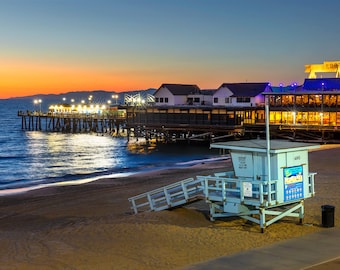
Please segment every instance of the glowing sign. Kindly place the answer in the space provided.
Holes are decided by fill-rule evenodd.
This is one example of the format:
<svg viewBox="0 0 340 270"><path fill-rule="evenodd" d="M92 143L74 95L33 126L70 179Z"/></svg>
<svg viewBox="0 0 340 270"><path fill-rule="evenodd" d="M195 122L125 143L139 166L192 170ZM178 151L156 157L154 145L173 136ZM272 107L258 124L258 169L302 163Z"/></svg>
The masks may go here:
<svg viewBox="0 0 340 270"><path fill-rule="evenodd" d="M325 62L322 64L311 64L305 65L305 72L310 74L309 75L308 78L315 78L317 77L316 73L335 73L335 77L337 78L339 77L340 69L340 61L333 61L331 62Z"/></svg>

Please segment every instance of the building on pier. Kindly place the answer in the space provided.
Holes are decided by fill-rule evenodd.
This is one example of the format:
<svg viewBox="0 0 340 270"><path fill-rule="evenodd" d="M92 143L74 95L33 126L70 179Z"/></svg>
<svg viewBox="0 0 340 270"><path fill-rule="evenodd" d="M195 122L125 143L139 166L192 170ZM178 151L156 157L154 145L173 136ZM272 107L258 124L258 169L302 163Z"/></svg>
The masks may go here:
<svg viewBox="0 0 340 270"><path fill-rule="evenodd" d="M271 85L267 82L262 83L223 83L217 90L201 90L197 85L175 84L162 84L159 89L155 93L155 106L214 106L218 107L222 106L229 107L242 107L263 106L264 102L264 97L263 92L271 92Z"/></svg>
<svg viewBox="0 0 340 270"><path fill-rule="evenodd" d="M147 137L153 134L162 134L170 141L216 141L230 137L256 137L264 135L265 114L264 107L264 102L256 102L255 106L251 102L238 106L227 103L223 105L192 105L132 107L126 107L127 127L137 134L148 134ZM284 89L280 88L274 92L272 88L265 88L266 90L260 93L242 95L250 98L261 95L269 99L270 110L269 117L271 132L272 136L288 138L292 140L329 142L340 140L340 97L340 78L330 78L328 79L306 79L303 86L294 84Z"/></svg>
<svg viewBox="0 0 340 270"><path fill-rule="evenodd" d="M272 92L271 85L267 83L223 83L217 90L213 95L213 106L239 107L244 107L263 106L265 101L263 93Z"/></svg>

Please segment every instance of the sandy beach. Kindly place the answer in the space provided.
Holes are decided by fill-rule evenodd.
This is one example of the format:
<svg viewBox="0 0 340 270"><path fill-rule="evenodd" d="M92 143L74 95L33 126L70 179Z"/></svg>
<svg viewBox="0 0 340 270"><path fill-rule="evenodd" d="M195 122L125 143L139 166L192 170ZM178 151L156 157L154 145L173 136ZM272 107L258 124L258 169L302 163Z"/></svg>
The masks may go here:
<svg viewBox="0 0 340 270"><path fill-rule="evenodd" d="M81 185L53 187L28 192L22 194L0 197L0 261L1 269L155 269L181 269L192 264L250 249L271 244L275 242L327 229L321 226L321 206L327 204L335 206L337 212L340 205L340 167L337 163L340 159L340 145L326 145L309 153L310 171L317 172L315 183L316 197L305 200L305 225L298 225L296 219L286 218L268 227L264 233L260 233L259 225L250 223L242 219L232 218L211 222L207 217L207 206L203 201L169 211L153 212L146 212L134 215L130 208L129 197L196 175L208 175L213 172L230 170L231 166L230 160L200 164L189 168L169 169L140 174L117 179L105 179ZM335 214L335 225L340 224L339 215Z"/></svg>

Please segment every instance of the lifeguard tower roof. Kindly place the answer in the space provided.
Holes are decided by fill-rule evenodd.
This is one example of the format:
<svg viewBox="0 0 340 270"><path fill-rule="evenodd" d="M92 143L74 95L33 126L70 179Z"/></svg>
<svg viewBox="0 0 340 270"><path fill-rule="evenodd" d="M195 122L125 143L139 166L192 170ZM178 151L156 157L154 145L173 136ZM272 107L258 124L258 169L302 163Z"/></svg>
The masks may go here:
<svg viewBox="0 0 340 270"><path fill-rule="evenodd" d="M210 144L210 147L213 148L221 149L240 150L250 152L267 152L267 141L260 139L255 139L253 140L249 140L233 141L214 143ZM315 149L321 147L317 144L306 143L298 142L293 142L282 140L270 140L270 153L292 152L302 150Z"/></svg>

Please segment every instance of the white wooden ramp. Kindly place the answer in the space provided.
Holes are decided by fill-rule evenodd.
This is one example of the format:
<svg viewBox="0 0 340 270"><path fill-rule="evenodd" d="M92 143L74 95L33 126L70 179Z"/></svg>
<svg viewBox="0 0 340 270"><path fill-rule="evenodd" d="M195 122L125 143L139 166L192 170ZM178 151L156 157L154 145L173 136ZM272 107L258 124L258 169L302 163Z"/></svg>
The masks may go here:
<svg viewBox="0 0 340 270"><path fill-rule="evenodd" d="M203 177L198 177L196 178L190 178L168 185L145 193L132 197L128 199L132 205L132 208L135 214L146 211L158 211L168 209L189 203L198 200L206 198L203 193L205 181Z"/></svg>

